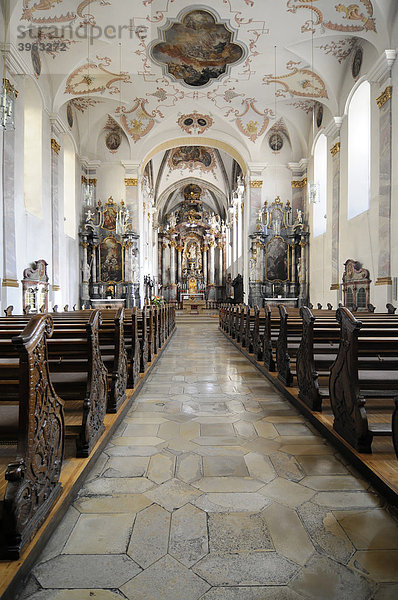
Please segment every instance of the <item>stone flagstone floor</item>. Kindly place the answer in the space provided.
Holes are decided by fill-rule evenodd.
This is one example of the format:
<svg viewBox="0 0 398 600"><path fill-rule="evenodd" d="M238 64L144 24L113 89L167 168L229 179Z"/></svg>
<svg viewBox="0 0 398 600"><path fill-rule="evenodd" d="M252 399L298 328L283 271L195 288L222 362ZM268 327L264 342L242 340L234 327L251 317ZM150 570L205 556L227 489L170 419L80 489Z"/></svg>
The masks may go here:
<svg viewBox="0 0 398 600"><path fill-rule="evenodd" d="M390 600L398 598L398 524L388 506L348 464L276 390L218 330L216 321L181 324L120 428L100 458L32 572L19 599L44 600L258 600Z"/></svg>

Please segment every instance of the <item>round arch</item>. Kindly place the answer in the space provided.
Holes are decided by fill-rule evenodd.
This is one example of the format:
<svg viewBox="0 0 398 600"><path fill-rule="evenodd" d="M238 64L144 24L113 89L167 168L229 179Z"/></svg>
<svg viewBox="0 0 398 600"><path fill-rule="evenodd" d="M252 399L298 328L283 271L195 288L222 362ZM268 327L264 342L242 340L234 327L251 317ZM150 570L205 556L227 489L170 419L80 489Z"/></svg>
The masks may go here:
<svg viewBox="0 0 398 600"><path fill-rule="evenodd" d="M146 154L141 164L142 173L143 172L147 163L157 154L160 152L165 151L178 146L207 146L219 149L224 151L234 158L241 168L245 176L247 172L247 164L241 153L229 143L212 138L195 136L191 136L189 137L179 137L170 139L159 144L153 148L150 152Z"/></svg>

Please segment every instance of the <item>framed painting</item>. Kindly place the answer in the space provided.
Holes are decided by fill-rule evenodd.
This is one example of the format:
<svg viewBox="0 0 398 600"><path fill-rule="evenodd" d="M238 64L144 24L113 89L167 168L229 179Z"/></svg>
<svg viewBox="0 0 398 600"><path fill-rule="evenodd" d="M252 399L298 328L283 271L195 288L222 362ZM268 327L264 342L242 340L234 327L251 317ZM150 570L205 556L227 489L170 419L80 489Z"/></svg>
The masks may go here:
<svg viewBox="0 0 398 600"><path fill-rule="evenodd" d="M100 275L102 282L106 282L113 283L123 281L123 251L122 244L112 237L106 237L99 245Z"/></svg>
<svg viewBox="0 0 398 600"><path fill-rule="evenodd" d="M289 255L288 251L289 247L288 243L280 236L274 236L266 245L266 279L269 281L276 281L283 282L289 280Z"/></svg>

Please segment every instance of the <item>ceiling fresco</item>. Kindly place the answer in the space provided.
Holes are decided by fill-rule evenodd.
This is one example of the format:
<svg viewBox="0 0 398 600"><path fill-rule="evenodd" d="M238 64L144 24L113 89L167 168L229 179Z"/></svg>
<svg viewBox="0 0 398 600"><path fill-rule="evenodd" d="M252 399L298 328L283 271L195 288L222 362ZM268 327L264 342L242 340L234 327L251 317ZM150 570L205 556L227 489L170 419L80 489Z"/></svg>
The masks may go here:
<svg viewBox="0 0 398 600"><path fill-rule="evenodd" d="M216 165L216 161L213 150L210 148L198 146L184 146L173 149L168 160L168 165L171 170L180 169L187 169L192 172L193 170L198 168L202 172L214 171Z"/></svg>
<svg viewBox="0 0 398 600"><path fill-rule="evenodd" d="M398 9L397 0L219 0L195 5L180 0L13 0L9 36L14 54L13 63L25 74L36 75L49 114L66 114L68 104L74 109L75 124L72 132L79 131L79 153L94 160L92 145L93 130L87 131L87 111L94 116L90 119L91 127L97 126L99 136L108 114L116 121L127 136L132 157L138 160L152 147L173 138L203 136L225 140L255 161L263 160L261 152L277 117L283 119L292 141L293 161L306 154L314 104L321 102L326 109L325 115L339 115L353 81L351 70L353 58L359 47L363 52L361 77L377 55L390 46L392 16ZM37 44L35 67L32 63L32 44ZM350 84L344 87L344 81L349 77Z"/></svg>
<svg viewBox="0 0 398 600"><path fill-rule="evenodd" d="M193 10L184 15L181 21L170 24L168 20L165 31L158 30L163 34L164 41L153 44L150 53L152 58L160 64L164 64L166 68L165 72L173 79L182 80L187 86L198 87L204 86L212 79L217 79L226 73L228 66L242 59L244 52L242 46L232 42L233 34L224 24L217 23L215 17L209 11L199 10Z"/></svg>

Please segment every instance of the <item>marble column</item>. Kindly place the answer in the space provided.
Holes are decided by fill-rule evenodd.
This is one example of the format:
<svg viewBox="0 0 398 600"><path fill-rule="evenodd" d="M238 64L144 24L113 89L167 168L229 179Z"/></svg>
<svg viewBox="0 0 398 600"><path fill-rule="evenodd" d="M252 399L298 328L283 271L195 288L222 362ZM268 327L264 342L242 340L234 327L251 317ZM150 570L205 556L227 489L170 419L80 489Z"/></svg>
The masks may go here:
<svg viewBox="0 0 398 600"><path fill-rule="evenodd" d="M223 283L223 251L224 245L220 242L217 247L218 247L219 253L218 277L218 286L222 287Z"/></svg>
<svg viewBox="0 0 398 600"><path fill-rule="evenodd" d="M341 276L340 272L339 249L339 234L340 226L339 222L340 204L340 141L336 141L330 150L332 157L332 178L333 183L332 188L332 213L331 217L332 221L331 230L332 228L331 234L332 238L331 243L331 278L332 276L330 290L335 290L338 292L336 306L340 298L340 282Z"/></svg>
<svg viewBox="0 0 398 600"><path fill-rule="evenodd" d="M204 243L203 250L203 271L204 285L207 286L208 278L208 246Z"/></svg>
<svg viewBox="0 0 398 600"><path fill-rule="evenodd" d="M183 246L181 245L177 245L176 250L177 248L177 283L180 285L182 282L182 256Z"/></svg>
<svg viewBox="0 0 398 600"><path fill-rule="evenodd" d="M161 246L162 250L162 284L163 294L166 284L166 253L167 245L164 241Z"/></svg>
<svg viewBox="0 0 398 600"><path fill-rule="evenodd" d="M55 121L52 120L51 127L51 132L52 136L51 143L51 208L52 230L52 291L56 292L60 291L60 214L61 212L59 204L59 155L61 148L55 138L60 132ZM53 299L53 303L57 304L56 295Z"/></svg>
<svg viewBox="0 0 398 600"><path fill-rule="evenodd" d="M175 302L176 298L176 268L175 270L176 263L175 250L177 245L175 240L170 241L170 290L169 299Z"/></svg>
<svg viewBox="0 0 398 600"><path fill-rule="evenodd" d="M142 232L142 220L139 209L138 178L138 165L134 163L123 162L125 169L125 176L124 180L125 188L126 207L130 211L133 231L138 232ZM132 276L133 282L127 286L129 297L128 304L139 307L141 304L141 295L140 290L143 290L143 270L140 265L143 255L142 236L137 241L137 248L133 250L133 262L134 266Z"/></svg>
<svg viewBox="0 0 398 600"><path fill-rule="evenodd" d="M210 286L214 286L215 282L214 278L215 272L215 243L212 239L209 244L209 249L210 247L209 254L209 284Z"/></svg>
<svg viewBox="0 0 398 600"><path fill-rule="evenodd" d="M5 130L3 133L3 259L2 300L4 305L13 304L16 308L20 302L20 292L15 289L19 287L16 257L16 222L15 199L15 130Z"/></svg>
<svg viewBox="0 0 398 600"><path fill-rule="evenodd" d="M384 286L383 303L391 301L392 284L391 273L391 187L392 131L392 88L390 84L376 100L379 110L379 204L379 242L378 265L378 276L375 286ZM380 296L380 290L378 290L378 296Z"/></svg>

